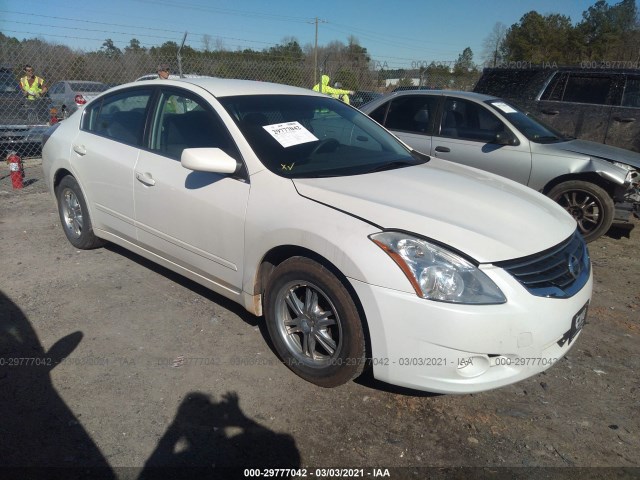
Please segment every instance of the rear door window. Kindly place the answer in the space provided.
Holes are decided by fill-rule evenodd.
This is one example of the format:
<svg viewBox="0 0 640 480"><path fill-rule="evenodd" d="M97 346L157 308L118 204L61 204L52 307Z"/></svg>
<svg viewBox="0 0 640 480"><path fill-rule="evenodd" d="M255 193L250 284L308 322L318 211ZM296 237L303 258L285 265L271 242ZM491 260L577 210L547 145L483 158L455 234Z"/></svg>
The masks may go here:
<svg viewBox="0 0 640 480"><path fill-rule="evenodd" d="M611 75L596 75L569 73L557 73L545 90L541 97L542 100L559 101L574 103L582 103L602 105L606 105L610 104L612 86L614 85L613 78Z"/></svg>
<svg viewBox="0 0 640 480"><path fill-rule="evenodd" d="M136 89L128 91L116 93L103 98L98 102L91 103L85 111L81 128L86 131L110 138L117 141L134 146L142 146L143 137L147 106L150 100L152 92L150 89L140 90Z"/></svg>
<svg viewBox="0 0 640 480"><path fill-rule="evenodd" d="M432 133L434 120L438 101L438 97L427 95L413 95L409 96L403 96L392 101L389 107L384 124L387 129L421 134L428 134Z"/></svg>

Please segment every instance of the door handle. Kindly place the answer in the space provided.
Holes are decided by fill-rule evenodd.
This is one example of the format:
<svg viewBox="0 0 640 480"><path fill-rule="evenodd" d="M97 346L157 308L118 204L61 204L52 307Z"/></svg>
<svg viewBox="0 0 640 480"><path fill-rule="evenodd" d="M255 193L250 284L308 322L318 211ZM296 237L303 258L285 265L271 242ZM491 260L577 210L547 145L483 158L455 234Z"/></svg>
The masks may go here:
<svg viewBox="0 0 640 480"><path fill-rule="evenodd" d="M86 155L87 151L85 146L83 145L78 145L74 144L72 148L73 148L74 152L82 156Z"/></svg>
<svg viewBox="0 0 640 480"><path fill-rule="evenodd" d="M560 112L557 110L543 110L541 111L543 114L552 115L558 115Z"/></svg>
<svg viewBox="0 0 640 480"><path fill-rule="evenodd" d="M137 180L144 184L148 186L154 186L156 182L155 181L150 173L146 172L145 173L137 172L136 175Z"/></svg>
<svg viewBox="0 0 640 480"><path fill-rule="evenodd" d="M436 152L446 153L450 152L450 148L441 146L438 146L434 148Z"/></svg>
<svg viewBox="0 0 640 480"><path fill-rule="evenodd" d="M632 117L613 117L613 118L616 122L625 123L630 123L635 122L636 119Z"/></svg>

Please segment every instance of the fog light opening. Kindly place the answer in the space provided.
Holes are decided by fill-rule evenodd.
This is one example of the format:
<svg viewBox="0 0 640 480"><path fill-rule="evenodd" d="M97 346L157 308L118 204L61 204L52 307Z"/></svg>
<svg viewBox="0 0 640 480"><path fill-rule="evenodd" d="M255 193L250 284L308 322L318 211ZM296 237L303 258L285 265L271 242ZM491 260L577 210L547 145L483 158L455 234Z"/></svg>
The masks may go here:
<svg viewBox="0 0 640 480"><path fill-rule="evenodd" d="M472 356L458 359L457 373L461 376L467 378L471 378L479 376L488 371L491 365L488 356L484 355L474 355Z"/></svg>

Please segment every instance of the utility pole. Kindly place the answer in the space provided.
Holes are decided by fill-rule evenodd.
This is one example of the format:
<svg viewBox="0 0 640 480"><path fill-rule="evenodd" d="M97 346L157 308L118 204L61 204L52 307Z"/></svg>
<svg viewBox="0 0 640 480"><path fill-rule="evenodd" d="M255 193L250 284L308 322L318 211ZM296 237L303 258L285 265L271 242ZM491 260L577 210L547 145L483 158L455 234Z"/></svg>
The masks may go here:
<svg viewBox="0 0 640 480"><path fill-rule="evenodd" d="M320 20L316 16L314 20L315 26L315 34L314 57L314 85L318 85L318 23L328 23L324 20Z"/></svg>

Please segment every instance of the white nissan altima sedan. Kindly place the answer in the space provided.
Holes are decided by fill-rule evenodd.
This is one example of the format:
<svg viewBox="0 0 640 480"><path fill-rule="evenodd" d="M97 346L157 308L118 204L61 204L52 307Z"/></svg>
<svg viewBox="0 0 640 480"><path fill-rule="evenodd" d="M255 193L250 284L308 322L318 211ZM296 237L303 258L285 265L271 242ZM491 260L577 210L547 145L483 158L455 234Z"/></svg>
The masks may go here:
<svg viewBox="0 0 640 480"><path fill-rule="evenodd" d="M411 150L367 116L337 100L308 90L267 83L207 78L137 82L109 90L48 132L43 147L43 166L50 191L54 194L67 239L77 248L94 248L111 241L181 274L238 303L257 316L264 316L274 347L284 364L304 379L327 388L348 382L370 366L376 379L402 386L442 393L476 392L510 384L545 370L567 353L582 330L592 290L592 273L587 249L572 217L556 203L529 188L482 171L428 157Z"/></svg>

